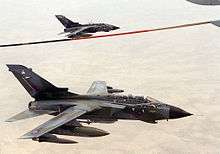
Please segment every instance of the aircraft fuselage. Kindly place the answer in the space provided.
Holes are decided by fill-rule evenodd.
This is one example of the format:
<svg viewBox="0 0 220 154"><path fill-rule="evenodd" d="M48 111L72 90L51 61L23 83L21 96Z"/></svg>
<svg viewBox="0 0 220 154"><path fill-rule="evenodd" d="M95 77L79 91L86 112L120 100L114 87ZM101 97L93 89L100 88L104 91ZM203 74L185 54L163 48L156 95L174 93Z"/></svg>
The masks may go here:
<svg viewBox="0 0 220 154"><path fill-rule="evenodd" d="M51 110L56 111L55 116L71 106L74 106L83 102L84 101L92 103L96 102L100 102L100 104L105 103L113 103L118 105L122 105L127 106L122 109L104 108L106 107L84 114L77 119L87 119L93 122L101 122L108 123L116 121L119 119L138 120L144 121L146 122L155 123L156 120L171 119L179 118L191 115L191 114L177 107L162 103L158 103L152 102L148 99L143 97L137 96L110 95L75 95L68 98L49 100L34 101L29 103L29 109L34 110Z"/></svg>

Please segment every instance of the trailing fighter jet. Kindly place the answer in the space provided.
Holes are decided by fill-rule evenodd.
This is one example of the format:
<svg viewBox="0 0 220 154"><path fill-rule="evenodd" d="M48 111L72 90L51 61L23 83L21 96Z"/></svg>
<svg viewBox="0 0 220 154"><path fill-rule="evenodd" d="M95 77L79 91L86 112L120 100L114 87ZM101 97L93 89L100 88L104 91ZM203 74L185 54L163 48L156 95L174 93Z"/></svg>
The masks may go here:
<svg viewBox="0 0 220 154"><path fill-rule="evenodd" d="M84 126L81 123L87 123L87 124L95 122L102 123L112 123L120 119L129 120L139 120L150 123L156 124L158 120L164 120L180 118L193 115L177 107L163 103L150 97L145 97L128 95L128 96L116 94L114 93L121 93L125 91L108 86L105 81L94 81L86 94L79 94L68 91L68 88L63 88L57 87L41 77L25 66L12 64L7 66L14 75L31 96L31 97L35 99L28 104L28 109L8 119L7 122L11 122L47 114L55 116L55 117L46 122L29 132L20 137L23 139L31 139L35 141L44 142L67 143L75 143L75 141L65 140L67 139L61 139L53 134L79 136L89 137L104 136L109 134L108 132L95 128Z"/></svg>
<svg viewBox="0 0 220 154"><path fill-rule="evenodd" d="M61 15L55 15L56 17L63 25L65 27L64 32L60 33L61 34L67 34L65 35L69 38L84 37L88 37L93 35L90 33L103 32L108 32L110 31L119 29L119 27L112 25L103 23L85 24L79 24L78 22L74 22L66 18L65 16Z"/></svg>
<svg viewBox="0 0 220 154"><path fill-rule="evenodd" d="M220 5L220 0L186 0L188 1L196 4L203 5Z"/></svg>

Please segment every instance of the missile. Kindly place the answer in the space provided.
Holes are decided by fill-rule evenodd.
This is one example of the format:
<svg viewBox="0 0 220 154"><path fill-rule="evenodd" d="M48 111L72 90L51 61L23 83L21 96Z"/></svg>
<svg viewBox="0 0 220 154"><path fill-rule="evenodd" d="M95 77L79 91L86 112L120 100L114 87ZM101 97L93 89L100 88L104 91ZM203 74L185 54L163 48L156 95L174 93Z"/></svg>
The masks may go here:
<svg viewBox="0 0 220 154"><path fill-rule="evenodd" d="M103 130L96 128L85 126L74 126L64 125L60 127L55 129L50 132L52 134L65 135L72 136L89 137L98 137L108 135L109 133Z"/></svg>
<svg viewBox="0 0 220 154"><path fill-rule="evenodd" d="M63 144L71 144L78 143L78 142L66 139L60 138L59 138L56 136L49 133L48 133L46 134L45 134L41 136L36 138L32 138L33 141L44 142L56 143Z"/></svg>
<svg viewBox="0 0 220 154"><path fill-rule="evenodd" d="M196 4L203 5L220 5L220 0L186 0L188 1Z"/></svg>

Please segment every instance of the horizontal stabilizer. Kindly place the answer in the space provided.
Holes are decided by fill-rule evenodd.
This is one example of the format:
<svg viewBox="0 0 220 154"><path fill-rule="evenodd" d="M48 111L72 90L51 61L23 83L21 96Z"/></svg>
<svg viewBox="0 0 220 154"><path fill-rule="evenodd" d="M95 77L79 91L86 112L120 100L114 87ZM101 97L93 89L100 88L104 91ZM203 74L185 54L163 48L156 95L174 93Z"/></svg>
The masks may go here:
<svg viewBox="0 0 220 154"><path fill-rule="evenodd" d="M20 113L19 113L5 121L8 122L12 122L25 119L31 118L45 114L51 114L55 112L55 111L42 110L34 111L28 109L24 111Z"/></svg>
<svg viewBox="0 0 220 154"><path fill-rule="evenodd" d="M211 21L212 24L216 26L220 27L220 20L214 20L216 21Z"/></svg>

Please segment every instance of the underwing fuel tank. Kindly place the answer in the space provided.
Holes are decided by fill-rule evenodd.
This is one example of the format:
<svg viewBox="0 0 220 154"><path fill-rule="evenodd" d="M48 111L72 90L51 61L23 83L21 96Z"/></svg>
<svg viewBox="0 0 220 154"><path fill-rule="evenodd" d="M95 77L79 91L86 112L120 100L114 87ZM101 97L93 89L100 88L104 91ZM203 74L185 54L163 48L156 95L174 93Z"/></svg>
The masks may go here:
<svg viewBox="0 0 220 154"><path fill-rule="evenodd" d="M108 135L109 133L103 130L96 128L84 126L68 126L64 125L60 127L55 129L49 133L53 134L64 135L72 136L89 137L98 137Z"/></svg>
<svg viewBox="0 0 220 154"><path fill-rule="evenodd" d="M188 1L196 4L203 5L220 5L220 0L186 0Z"/></svg>
<svg viewBox="0 0 220 154"><path fill-rule="evenodd" d="M71 144L78 143L78 142L66 139L60 138L57 137L57 136L47 133L49 134L45 134L41 136L36 138L32 138L32 140L40 142L47 142L52 143L67 144Z"/></svg>

